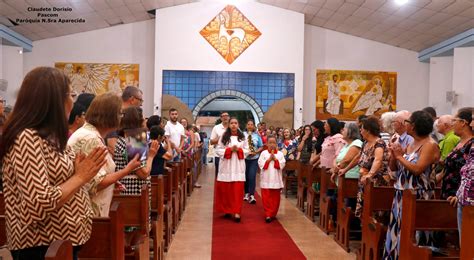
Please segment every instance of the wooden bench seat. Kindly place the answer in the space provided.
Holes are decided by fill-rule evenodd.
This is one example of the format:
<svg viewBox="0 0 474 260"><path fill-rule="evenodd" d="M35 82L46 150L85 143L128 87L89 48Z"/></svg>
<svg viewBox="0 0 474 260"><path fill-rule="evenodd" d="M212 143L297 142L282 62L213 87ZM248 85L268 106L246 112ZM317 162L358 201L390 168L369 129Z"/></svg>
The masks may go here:
<svg viewBox="0 0 474 260"><path fill-rule="evenodd" d="M307 177L308 182L307 195L307 200L306 198L307 204L306 217L313 221L316 213L316 211L319 215L320 205L319 207L320 195L320 191L313 188L313 184L322 182L321 181L321 175L322 169L318 167L313 169L311 165L305 165L303 166L304 170L308 172Z"/></svg>
<svg viewBox="0 0 474 260"><path fill-rule="evenodd" d="M45 260L72 260L73 258L73 249L72 244L70 241L64 240L55 240L49 246L45 256Z"/></svg>
<svg viewBox="0 0 474 260"><path fill-rule="evenodd" d="M295 174L289 176L289 172L293 172L297 173L299 171L301 164L300 162L296 160L291 160L293 161L287 161L284 168L282 172L284 185L283 192L286 199L288 196L288 192L292 186L292 184L296 184L296 186L298 181Z"/></svg>
<svg viewBox="0 0 474 260"><path fill-rule="evenodd" d="M163 259L164 255L164 180L163 176L151 176L151 215L152 225L151 236L153 240L153 252L154 250L153 259L155 260L159 260Z"/></svg>
<svg viewBox="0 0 474 260"><path fill-rule="evenodd" d="M358 189L358 179L349 179L342 176L338 176L337 209L337 219L336 232L334 238L337 243L345 250L348 252L350 251L349 246L349 238L351 230L350 227L352 222L355 219L354 210L356 210L346 206L345 201L348 199L354 199L357 197Z"/></svg>
<svg viewBox="0 0 474 260"><path fill-rule="evenodd" d="M306 178L307 178L308 171L302 171L302 170L304 166L300 163L301 164L298 171L296 172L297 174L298 185L297 190L297 208L302 211L304 212L305 210L305 203L307 195L306 196L307 191L307 187L308 187Z"/></svg>
<svg viewBox="0 0 474 260"><path fill-rule="evenodd" d="M459 259L459 251L445 251L450 255L444 256L436 256L430 248L420 246L416 245L416 231L434 231L457 230L457 217L456 208L450 205L448 201L444 200L417 200L415 191L411 190L403 190L403 206L401 223L400 244L400 259L428 260L429 259Z"/></svg>
<svg viewBox="0 0 474 260"><path fill-rule="evenodd" d="M386 228L387 223L380 223L373 218L374 212L385 211L390 211L395 193L393 186L384 186L374 187L373 183L369 182L365 187L363 197L364 195L364 202L361 222L362 226L362 238L360 251L358 252L357 259L364 260L381 259L383 252L383 242L385 238L387 227Z"/></svg>
<svg viewBox="0 0 474 260"><path fill-rule="evenodd" d="M124 221L125 212L129 210L120 204L122 203L116 201L112 203L109 214L109 217L93 218L91 238L82 246L78 254L79 259L84 260L97 260L101 259L122 260L125 258L125 244Z"/></svg>
<svg viewBox="0 0 474 260"><path fill-rule="evenodd" d="M329 196L326 195L329 190L334 190L338 187L330 180L330 173L329 169L322 168L321 172L320 191L319 214L319 219L318 226L324 233L328 234L335 231L334 221L330 215L330 213L334 207L336 207Z"/></svg>
<svg viewBox="0 0 474 260"><path fill-rule="evenodd" d="M114 195L113 201L120 202L120 205L126 209L123 215L124 225L128 227L135 227L139 229L132 232L126 232L126 257L132 257L132 254L136 258L149 260L149 229L150 212L149 189L145 183L141 189L141 195Z"/></svg>
<svg viewBox="0 0 474 260"><path fill-rule="evenodd" d="M461 248L460 259L474 259L474 232L473 234L474 228L474 206L466 206L463 208L462 225L461 244Z"/></svg>
<svg viewBox="0 0 474 260"><path fill-rule="evenodd" d="M173 182L172 173L165 172L163 176L164 190L164 204L163 208L164 234L164 251L167 252L171 244L172 238L173 238L172 234L173 226L173 209L172 200L173 196L172 191Z"/></svg>

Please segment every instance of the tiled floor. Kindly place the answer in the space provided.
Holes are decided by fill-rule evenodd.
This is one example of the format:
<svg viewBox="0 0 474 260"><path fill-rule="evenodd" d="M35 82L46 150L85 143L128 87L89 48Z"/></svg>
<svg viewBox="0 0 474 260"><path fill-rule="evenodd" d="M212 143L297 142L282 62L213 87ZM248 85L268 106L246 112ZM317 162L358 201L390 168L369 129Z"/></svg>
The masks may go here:
<svg viewBox="0 0 474 260"><path fill-rule="evenodd" d="M214 171L213 165L208 165L207 172L203 170L203 173L199 180L202 185L202 189L195 189L188 203L183 219L173 240L169 251L165 259L211 259L213 193ZM355 254L351 253L347 253L329 236L325 234L312 222L307 219L295 206L295 200L282 198L280 209L277 218L303 253L308 259L335 260L356 259Z"/></svg>

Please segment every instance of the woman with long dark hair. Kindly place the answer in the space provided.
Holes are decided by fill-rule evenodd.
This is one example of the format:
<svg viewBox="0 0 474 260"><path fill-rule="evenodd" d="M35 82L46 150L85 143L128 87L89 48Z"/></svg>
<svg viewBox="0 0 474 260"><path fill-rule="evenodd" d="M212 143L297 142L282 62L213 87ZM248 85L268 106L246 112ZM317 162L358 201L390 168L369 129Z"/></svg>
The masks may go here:
<svg viewBox="0 0 474 260"><path fill-rule="evenodd" d="M124 113L120 123L119 137L116 144L114 152L114 161L116 165L116 171L120 171L126 168L127 166L133 158L129 158L126 139L128 136L128 132L138 131L145 127L144 120L141 109L134 107L129 107L121 111ZM121 192L121 194L130 195L140 195L142 185L145 184L150 185L150 176L153 159L158 151L159 145L157 141L152 140L147 155L141 158L139 158L143 167L139 167L122 178L120 182L127 188Z"/></svg>
<svg viewBox="0 0 474 260"><path fill-rule="evenodd" d="M92 212L89 195L85 184L91 180L105 163L106 149L102 147L94 149L88 156L76 155L67 145L68 125L67 121L73 105L69 80L60 70L48 67L38 67L28 73L23 80L14 109L6 123L0 143L0 159L3 163L3 180L8 247L14 259L43 259L49 246L54 240L70 240L74 247L73 254L76 259L79 246L84 244L90 237L92 229Z"/></svg>
<svg viewBox="0 0 474 260"><path fill-rule="evenodd" d="M229 122L229 126L220 139L216 148L216 154L220 157L220 161L217 179L215 185L215 206L217 211L224 213L227 218L233 215L236 222L240 222L241 218L241 212L244 193L245 171L246 167L244 158L248 155L249 151L248 143L244 135L239 129L239 124L237 118L231 118Z"/></svg>
<svg viewBox="0 0 474 260"><path fill-rule="evenodd" d="M309 163L311 156L313 152L315 140L313 140L313 132L310 125L305 125L298 141L299 143L298 148L299 154L299 158L300 162L305 163Z"/></svg>

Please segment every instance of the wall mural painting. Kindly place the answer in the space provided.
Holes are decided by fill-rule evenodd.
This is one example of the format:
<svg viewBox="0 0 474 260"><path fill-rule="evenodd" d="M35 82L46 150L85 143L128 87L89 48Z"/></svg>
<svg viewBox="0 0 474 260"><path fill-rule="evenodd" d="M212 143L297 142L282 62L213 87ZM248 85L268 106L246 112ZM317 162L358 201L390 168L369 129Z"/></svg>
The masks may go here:
<svg viewBox="0 0 474 260"><path fill-rule="evenodd" d="M205 26L200 32L200 33L219 54L230 64L231 64L262 34L234 5L227 5L224 9Z"/></svg>
<svg viewBox="0 0 474 260"><path fill-rule="evenodd" d="M131 86L139 87L139 64L116 64L94 63L80 63L60 62L56 62L55 67L64 71L64 72L71 80L72 89L78 93L92 93L98 95L108 92L113 92L120 96L124 87Z"/></svg>
<svg viewBox="0 0 474 260"><path fill-rule="evenodd" d="M316 75L316 118L321 120L333 117L343 120L356 120L359 115L379 115L388 111L394 111L396 108L396 96L397 76L397 72L359 71L327 70L317 70Z"/></svg>

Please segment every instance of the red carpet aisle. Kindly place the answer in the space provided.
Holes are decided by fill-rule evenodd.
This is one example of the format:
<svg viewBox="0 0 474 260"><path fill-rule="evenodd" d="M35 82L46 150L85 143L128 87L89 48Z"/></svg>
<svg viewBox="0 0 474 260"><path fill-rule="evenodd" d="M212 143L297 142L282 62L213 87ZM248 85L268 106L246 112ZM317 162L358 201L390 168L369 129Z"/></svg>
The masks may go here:
<svg viewBox="0 0 474 260"><path fill-rule="evenodd" d="M279 222L275 220L269 224L265 223L264 218L264 213L261 198L256 195L257 205L250 205L246 202L244 202L242 213L242 223L234 223L232 219L224 219L222 213L218 213L214 211L212 233L212 260L253 259L290 259L294 260L306 258Z"/></svg>

